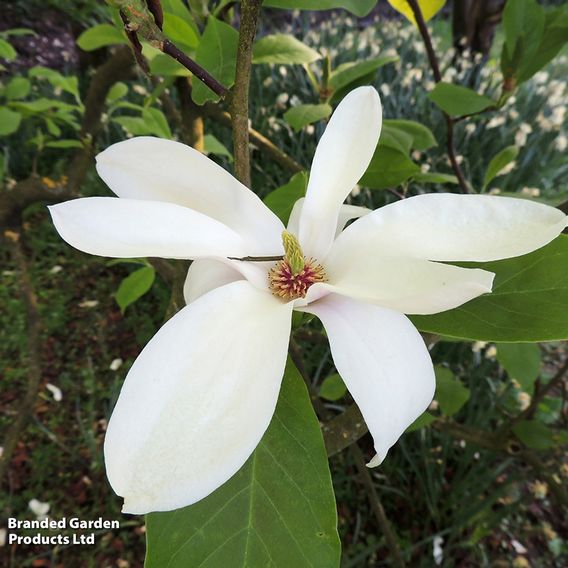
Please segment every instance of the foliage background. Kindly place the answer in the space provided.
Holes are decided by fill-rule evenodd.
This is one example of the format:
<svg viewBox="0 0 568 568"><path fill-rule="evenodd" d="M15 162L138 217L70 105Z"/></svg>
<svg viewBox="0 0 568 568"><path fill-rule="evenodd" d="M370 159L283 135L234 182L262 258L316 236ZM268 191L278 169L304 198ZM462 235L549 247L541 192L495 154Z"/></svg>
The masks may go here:
<svg viewBox="0 0 568 568"><path fill-rule="evenodd" d="M161 325L170 302L170 285L158 275L148 292L122 310L115 296L123 280L141 266L86 256L66 246L56 234L42 202L26 208L23 218L24 249L43 327L38 347L41 364L41 383L31 417L18 441L7 472L2 500L3 517L34 518L28 504L33 498L49 504L50 517L124 518L120 530L101 533L96 548L0 547L7 566L140 566L145 552L143 519L120 517L120 502L106 482L101 449L107 420L128 369L142 347ZM555 441L531 464L516 458L515 449L493 450L470 433L491 432L528 405L530 396L521 382L550 379L566 359L564 342L531 345L512 355L506 346L441 339L431 349L440 374L437 404L467 431L430 424L405 435L381 468L372 471L372 481L409 566L436 566L442 550L442 566L564 566L568 561L566 516L550 488L555 480L565 487L567 477L566 446ZM9 2L0 22L0 29L32 28L37 35L12 38L19 57L5 64L1 79L4 89L14 77L30 77L29 69L37 64L58 70L69 83L30 78L30 92L21 100L29 102L44 98L61 102L61 116L51 117L31 112L16 132L0 139L4 162L4 194L33 171L58 188L74 148L49 147L49 141L78 139L75 125L81 118L85 94L96 68L108 60L110 48L84 52L74 42L85 29L108 20L108 11L100 2L51 2ZM412 155L422 172L451 173L444 147L445 128L439 111L426 96L433 86L419 34L383 1L371 15L358 19L342 11L294 14L265 9L259 33L288 32L321 53L327 53L334 67L342 63L386 55L398 56L398 61L377 68L372 80L382 96L385 118L415 120L429 127L440 144ZM568 173L565 81L568 71L566 51L519 88L501 111L457 124L456 143L462 167L474 187L481 186L489 162L502 149L513 144L519 151L509 172L494 179L488 189L493 193L512 193L557 204L566 202ZM272 64L253 66L250 115L253 126L304 167L308 167L325 120L294 131L283 116L290 108L320 102L303 66ZM345 567L391 565L392 559L353 453L345 450L331 459ZM29 365L29 334L16 263L3 243L0 292L1 430L11 423L25 391ZM499 59L503 37L499 28L487 61L478 56L455 59L448 17L437 17L431 24L444 78L497 97L501 82ZM137 72L124 78L125 93L109 102L96 145L101 149L135 132L139 123L112 118L139 116L139 107L162 110L157 127L180 138L179 126L163 117L169 114L146 77ZM342 412L351 403L334 374L328 346L314 328L298 336L308 378L329 413ZM290 174L259 150L253 152L253 187L263 197L289 181ZM406 180L392 192L365 189L352 196L352 202L374 208L396 199L400 190L407 194L450 189L446 184L426 184ZM538 408L538 424L566 430L565 390L547 398ZM224 146L215 148L214 159L231 170L231 132L212 119L205 119L205 131ZM111 195L90 168L80 190L82 195ZM322 77L322 60L310 65L317 78ZM369 438L360 445L368 456L372 451ZM452 383L445 399L440 384ZM171 97L179 106L179 94L172 86ZM536 445L549 434L539 432ZM527 380L525 372L537 368Z"/></svg>

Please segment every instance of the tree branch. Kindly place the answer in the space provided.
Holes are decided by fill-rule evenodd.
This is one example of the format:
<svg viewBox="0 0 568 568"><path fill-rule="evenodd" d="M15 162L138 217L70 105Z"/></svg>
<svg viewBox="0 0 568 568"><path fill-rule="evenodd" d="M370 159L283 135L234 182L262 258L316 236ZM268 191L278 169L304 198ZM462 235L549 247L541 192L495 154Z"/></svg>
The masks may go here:
<svg viewBox="0 0 568 568"><path fill-rule="evenodd" d="M364 486L373 512L381 530L384 536L393 559L393 565L397 568L405 568L405 564L398 544L398 540L390 522L387 517L369 470L366 466L363 454L357 444L353 444L349 449L354 459L355 465L358 471Z"/></svg>
<svg viewBox="0 0 568 568"><path fill-rule="evenodd" d="M247 187L251 186L248 108L249 104L249 89L252 59L252 49L262 2L262 0L241 0L241 19L237 55L235 82L232 93L230 109L233 129L233 139L235 167L235 177Z"/></svg>
<svg viewBox="0 0 568 568"><path fill-rule="evenodd" d="M274 144L262 134L249 126L248 129L250 141L269 157L284 168L293 173L297 173L306 169ZM204 115L230 129L232 125L230 114L221 110L217 105L211 104L207 104L202 107Z"/></svg>
<svg viewBox="0 0 568 568"><path fill-rule="evenodd" d="M215 93L221 97L225 97L229 91L206 70L189 57L163 34L160 24L160 16L156 20L156 15L162 10L158 0L151 2L152 10L148 10L148 5L142 0L112 0L112 4L119 9L125 26L125 30L132 44L135 56L143 68L147 66L142 61L141 48L139 40L140 37L147 41L154 47L176 60Z"/></svg>
<svg viewBox="0 0 568 568"><path fill-rule="evenodd" d="M412 10L420 33L426 48L428 58L434 77L436 83L440 82L442 78L437 58L433 46L430 35L417 0L407 0L408 3ZM471 191L459 164L456 156L454 144L454 119L444 112L444 116L447 128L447 150L449 159L453 170L458 180L461 189L463 193L470 193Z"/></svg>

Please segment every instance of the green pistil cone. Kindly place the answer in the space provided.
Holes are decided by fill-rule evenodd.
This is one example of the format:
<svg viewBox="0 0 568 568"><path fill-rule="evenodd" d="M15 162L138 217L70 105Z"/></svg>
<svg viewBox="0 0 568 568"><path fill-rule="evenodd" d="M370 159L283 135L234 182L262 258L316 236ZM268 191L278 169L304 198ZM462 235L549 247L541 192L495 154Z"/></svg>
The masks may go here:
<svg viewBox="0 0 568 568"><path fill-rule="evenodd" d="M283 230L282 237L283 246L285 251L285 260L289 265L293 275L297 275L304 269L305 261L301 247L296 237L292 234Z"/></svg>

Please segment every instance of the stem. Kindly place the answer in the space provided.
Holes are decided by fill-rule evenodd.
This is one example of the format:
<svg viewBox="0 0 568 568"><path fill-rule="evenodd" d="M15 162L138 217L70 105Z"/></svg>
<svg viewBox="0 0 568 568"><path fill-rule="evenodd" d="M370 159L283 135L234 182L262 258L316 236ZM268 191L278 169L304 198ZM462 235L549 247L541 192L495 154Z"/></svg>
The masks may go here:
<svg viewBox="0 0 568 568"><path fill-rule="evenodd" d="M235 167L235 177L247 187L251 186L249 133L249 119L248 115L249 97L249 89L252 60L252 51L262 0L241 0L241 20L237 53L236 73L231 102L231 110Z"/></svg>
<svg viewBox="0 0 568 568"><path fill-rule="evenodd" d="M260 262L279 261L284 259L284 255L279 255L277 256L256 256L234 257L226 257L231 260L253 262Z"/></svg>
<svg viewBox="0 0 568 568"><path fill-rule="evenodd" d="M248 128L250 141L277 163L293 173L297 173L306 169L291 157L279 148L264 135L249 126ZM201 108L205 115L222 125L229 128L232 126L231 115L219 109L217 105L206 104Z"/></svg>
<svg viewBox="0 0 568 568"><path fill-rule="evenodd" d="M170 40L166 39L162 42L160 42L159 46L162 52L177 60L180 64L190 71L191 71L194 76L202 82L217 95L223 98L228 94L228 90L207 71L189 57L174 44Z"/></svg>
<svg viewBox="0 0 568 568"><path fill-rule="evenodd" d="M393 558L393 565L397 568L405 568L405 564L399 547L397 538L391 524L388 519L372 478L368 468L366 467L364 457L358 445L355 444L351 446L350 451L354 459L356 467L363 482L372 509L380 528L384 535L388 547Z"/></svg>
<svg viewBox="0 0 568 568"><path fill-rule="evenodd" d="M430 35L417 0L407 0L408 3L412 10L420 33L426 48L428 58L434 77L436 84L442 80L439 64L433 46ZM461 189L463 193L470 193L471 191L459 164L456 155L454 145L454 119L444 112L447 130L447 151L452 168L458 180Z"/></svg>

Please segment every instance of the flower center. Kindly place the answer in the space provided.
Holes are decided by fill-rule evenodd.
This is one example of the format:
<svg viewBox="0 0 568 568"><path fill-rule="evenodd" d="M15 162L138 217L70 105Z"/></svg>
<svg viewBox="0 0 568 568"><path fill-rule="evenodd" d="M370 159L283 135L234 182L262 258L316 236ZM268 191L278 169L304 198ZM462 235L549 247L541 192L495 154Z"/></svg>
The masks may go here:
<svg viewBox="0 0 568 568"><path fill-rule="evenodd" d="M269 287L273 294L287 301L305 297L309 288L315 283L328 281L323 266L312 258L308 259L304 256L297 238L289 232L283 231L282 238L285 254L284 259L278 262L268 273Z"/></svg>

